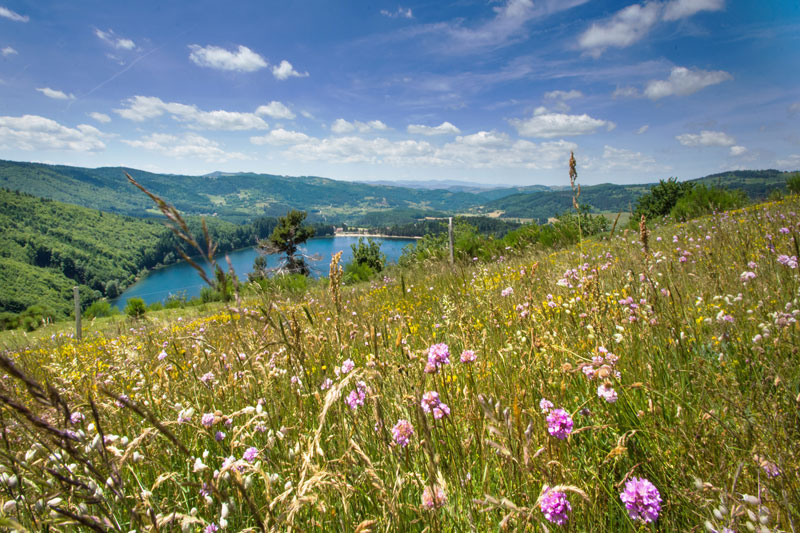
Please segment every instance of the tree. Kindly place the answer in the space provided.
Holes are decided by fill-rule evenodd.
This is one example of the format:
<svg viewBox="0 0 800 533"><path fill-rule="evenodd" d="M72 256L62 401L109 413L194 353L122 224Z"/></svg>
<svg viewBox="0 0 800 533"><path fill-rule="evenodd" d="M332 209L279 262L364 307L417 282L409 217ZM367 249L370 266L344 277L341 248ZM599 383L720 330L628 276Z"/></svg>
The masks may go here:
<svg viewBox="0 0 800 533"><path fill-rule="evenodd" d="M660 180L659 184L654 185L650 190L638 199L637 204L632 221L638 221L643 214L647 219L652 219L669 215L672 210L678 202L678 200L690 192L695 184L688 182L678 182L676 178L670 178L667 180Z"/></svg>
<svg viewBox="0 0 800 533"><path fill-rule="evenodd" d="M306 212L295 210L290 210L285 217L279 217L277 225L268 239L259 243L259 248L265 253L281 253L286 254L285 263L280 270L290 273L309 275L310 270L303 256L298 253L298 246L304 243L315 234L314 228L303 223L307 216Z"/></svg>

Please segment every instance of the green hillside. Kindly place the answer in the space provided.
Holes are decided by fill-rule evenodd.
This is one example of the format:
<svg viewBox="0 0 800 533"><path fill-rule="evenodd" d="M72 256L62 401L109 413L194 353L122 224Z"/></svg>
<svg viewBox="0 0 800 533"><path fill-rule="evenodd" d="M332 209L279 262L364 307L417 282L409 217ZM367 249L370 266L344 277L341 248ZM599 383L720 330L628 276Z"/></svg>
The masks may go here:
<svg viewBox="0 0 800 533"><path fill-rule="evenodd" d="M54 165L0 161L0 186L38 196L132 216L154 215L152 203L132 187L124 177L124 172L130 173L137 181L156 194L167 199L183 212L192 215L216 215L220 218L235 222L251 220L258 216L282 216L291 208L307 209L311 220L323 220L353 222L360 216L376 210L412 209L426 211L446 210L451 212L467 209L485 202L483 194L494 197L504 192L493 191L480 194L443 190L422 190L388 186L378 186L313 177L289 177L265 174L243 173L230 174L218 173L202 176L166 175L119 167L111 167L94 169Z"/></svg>

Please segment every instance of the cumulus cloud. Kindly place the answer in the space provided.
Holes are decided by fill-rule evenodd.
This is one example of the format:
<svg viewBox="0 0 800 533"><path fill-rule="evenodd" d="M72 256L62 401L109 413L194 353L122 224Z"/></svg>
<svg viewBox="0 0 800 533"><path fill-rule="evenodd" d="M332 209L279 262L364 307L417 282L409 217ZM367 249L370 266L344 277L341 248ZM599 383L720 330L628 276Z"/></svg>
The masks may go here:
<svg viewBox="0 0 800 533"><path fill-rule="evenodd" d="M265 115L275 119L285 119L290 120L295 118L296 116L289 108L280 102L276 101L272 101L268 104L259 106L255 112L258 115Z"/></svg>
<svg viewBox="0 0 800 533"><path fill-rule="evenodd" d="M685 67L674 67L671 72L668 80L653 80L647 83L644 91L644 95L653 100L675 95L680 96L690 95L706 87L724 82L733 79L729 73L724 71L707 71L699 69L689 69Z"/></svg>
<svg viewBox="0 0 800 533"><path fill-rule="evenodd" d="M238 131L258 129L268 129L268 124L261 118L254 113L233 112L224 110L206 111L200 110L196 106L172 102L165 102L157 97L135 96L122 102L127 106L113 111L122 117L137 122L141 122L167 114L177 121L188 124L190 128L209 130Z"/></svg>
<svg viewBox="0 0 800 533"><path fill-rule="evenodd" d="M614 122L593 118L586 114L576 115L549 112L543 108L538 108L532 117L527 119L513 119L508 122L515 127L521 136L537 138L550 138L582 135L594 133L597 129L605 127L609 131L615 127Z"/></svg>
<svg viewBox="0 0 800 533"><path fill-rule="evenodd" d="M6 46L0 50L0 54L5 57L18 54L17 50L10 46Z"/></svg>
<svg viewBox="0 0 800 533"><path fill-rule="evenodd" d="M0 17L4 17L16 22L25 22L25 23L29 21L29 17L25 15L21 15L7 8L0 6Z"/></svg>
<svg viewBox="0 0 800 533"><path fill-rule="evenodd" d="M637 136L643 134L648 131L650 125L646 124L642 126L636 131Z"/></svg>
<svg viewBox="0 0 800 533"><path fill-rule="evenodd" d="M282 81L287 79L291 77L307 77L309 76L308 72L301 73L295 70L290 62L286 60L282 60L278 66L273 66L272 71L275 78Z"/></svg>
<svg viewBox="0 0 800 533"><path fill-rule="evenodd" d="M36 90L40 92L49 98L60 100L72 100L76 97L72 94L67 94L59 90L55 90L50 88L44 87L46 88L36 88Z"/></svg>
<svg viewBox="0 0 800 533"><path fill-rule="evenodd" d="M38 115L24 115L19 117L5 116L0 116L0 147L10 147L23 150L63 150L85 152L101 151L106 148L102 138L102 132L93 126L82 124L74 128L64 126L53 120Z"/></svg>
<svg viewBox="0 0 800 533"><path fill-rule="evenodd" d="M207 162L221 163L234 159L247 159L244 154L236 152L225 152L217 142L196 134L185 134L181 136L160 133L156 133L145 136L138 140L121 140L132 147L160 153L169 157L184 158L200 158Z"/></svg>
<svg viewBox="0 0 800 533"><path fill-rule="evenodd" d="M101 123L109 123L112 119L106 114L98 112L92 112L88 115L95 120Z"/></svg>
<svg viewBox="0 0 800 533"><path fill-rule="evenodd" d="M624 149L620 149L605 145L602 157L603 161L602 167L608 170L640 170L638 171L652 170L656 162L655 159L640 152Z"/></svg>
<svg viewBox="0 0 800 533"><path fill-rule="evenodd" d="M544 95L545 98L551 100L570 100L583 97L584 96L582 92L578 90L562 91L564 90L553 90L555 91L546 92Z"/></svg>
<svg viewBox="0 0 800 533"><path fill-rule="evenodd" d="M666 4L664 11L663 18L666 21L677 20L691 16L701 11L717 11L724 8L724 0L672 0Z"/></svg>
<svg viewBox="0 0 800 533"><path fill-rule="evenodd" d="M250 137L250 143L258 145L290 145L308 142L311 138L307 135L303 133L294 131L290 131L281 128L270 131L267 135Z"/></svg>
<svg viewBox="0 0 800 533"><path fill-rule="evenodd" d="M626 86L624 87L617 87L612 94L612 98L635 98L640 96L639 90L637 88L630 86Z"/></svg>
<svg viewBox="0 0 800 533"><path fill-rule="evenodd" d="M621 10L607 20L595 23L578 38L579 46L587 51L591 56L599 57L608 47L615 47L624 48L642 39L652 28L658 22L661 10L661 5L654 2L643 4L633 4Z"/></svg>
<svg viewBox="0 0 800 533"><path fill-rule="evenodd" d="M784 169L791 170L795 170L800 169L800 154L790 154L787 158L778 160L776 162L777 166Z"/></svg>
<svg viewBox="0 0 800 533"><path fill-rule="evenodd" d="M412 8L404 8L399 5L396 11L380 10L381 15L391 18L401 18L412 19L413 17Z"/></svg>
<svg viewBox="0 0 800 533"><path fill-rule="evenodd" d="M413 124L407 126L407 132L410 134L417 134L429 136L442 135L456 135L461 133L460 129L451 123L446 121L440 124L440 125L433 127L422 125L417 125Z"/></svg>
<svg viewBox="0 0 800 533"><path fill-rule="evenodd" d="M734 138L723 132L703 130L700 134L684 134L676 136L676 138L683 146L718 146L722 147L733 146L736 142Z"/></svg>
<svg viewBox="0 0 800 533"><path fill-rule="evenodd" d="M261 55L240 44L235 51L230 51L221 47L210 45L205 47L195 44L189 46L191 52L189 57L191 61L199 66L217 69L225 71L246 72L253 72L267 67L268 63Z"/></svg>
<svg viewBox="0 0 800 533"><path fill-rule="evenodd" d="M733 156L740 156L744 154L748 151L746 147L737 145L733 146L731 146L730 151L730 155Z"/></svg>
<svg viewBox="0 0 800 533"><path fill-rule="evenodd" d="M338 134L350 133L357 130L361 133L366 133L372 131L383 131L388 129L388 126L380 120L373 120L365 123L358 121L349 122L339 117L331 126L331 131Z"/></svg>
<svg viewBox="0 0 800 533"><path fill-rule="evenodd" d="M95 29L95 35L104 42L117 49L128 50L133 50L136 46L132 40L125 38L117 37L111 28L106 32L99 29Z"/></svg>

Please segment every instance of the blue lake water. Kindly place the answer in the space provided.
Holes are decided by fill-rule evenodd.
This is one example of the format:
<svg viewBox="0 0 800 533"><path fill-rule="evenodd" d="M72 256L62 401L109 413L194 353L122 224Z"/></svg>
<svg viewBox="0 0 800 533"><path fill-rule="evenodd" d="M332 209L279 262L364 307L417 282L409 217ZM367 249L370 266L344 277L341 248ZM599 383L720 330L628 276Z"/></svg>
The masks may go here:
<svg viewBox="0 0 800 533"><path fill-rule="evenodd" d="M144 278L128 288L122 295L111 303L120 309L124 309L128 299L134 297L140 297L148 304L165 300L174 294L184 296L188 299L199 296L205 284L193 267L183 261L151 272ZM358 237L339 236L315 238L308 241L301 249L302 253L311 256L319 255L319 259L310 261L312 275L317 278L328 275L331 256L339 251L343 252L341 264L349 262L352 257L351 245L358 243ZM255 258L260 254L255 247L227 253L236 273L243 280L247 280L247 273L252 271ZM404 247L416 241L412 239L400 238L374 238L381 246L381 250L386 256L388 262L396 262ZM267 267L276 267L280 262L281 254L266 255ZM227 271L228 267L223 254L216 258L221 267ZM210 276L211 270L207 265L203 265Z"/></svg>

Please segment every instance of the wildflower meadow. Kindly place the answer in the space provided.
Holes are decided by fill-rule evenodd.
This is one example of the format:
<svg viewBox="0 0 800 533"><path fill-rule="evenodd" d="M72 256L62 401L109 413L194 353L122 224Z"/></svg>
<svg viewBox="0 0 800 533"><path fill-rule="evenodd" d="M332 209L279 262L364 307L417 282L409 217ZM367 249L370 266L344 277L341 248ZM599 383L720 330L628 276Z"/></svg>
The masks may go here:
<svg viewBox="0 0 800 533"><path fill-rule="evenodd" d="M245 292L240 301L207 315L161 322L134 319L124 333L89 336L79 343L62 334L0 356L0 527L21 531L497 531L797 531L800 526L800 267L800 200L797 196L676 224L643 222L640 230L597 235L563 250L536 248L511 249L491 261L431 262L391 271L379 282L340 286L341 274L300 294L277 291Z"/></svg>

